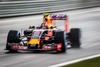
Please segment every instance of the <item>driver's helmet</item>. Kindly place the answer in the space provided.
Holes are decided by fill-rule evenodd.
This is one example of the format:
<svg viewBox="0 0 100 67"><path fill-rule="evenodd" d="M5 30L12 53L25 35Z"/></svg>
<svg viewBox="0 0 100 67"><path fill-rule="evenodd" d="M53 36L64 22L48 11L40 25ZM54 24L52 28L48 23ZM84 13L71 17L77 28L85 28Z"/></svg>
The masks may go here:
<svg viewBox="0 0 100 67"><path fill-rule="evenodd" d="M43 14L44 18L48 16L50 15L48 14L50 13L46 12L44 13Z"/></svg>

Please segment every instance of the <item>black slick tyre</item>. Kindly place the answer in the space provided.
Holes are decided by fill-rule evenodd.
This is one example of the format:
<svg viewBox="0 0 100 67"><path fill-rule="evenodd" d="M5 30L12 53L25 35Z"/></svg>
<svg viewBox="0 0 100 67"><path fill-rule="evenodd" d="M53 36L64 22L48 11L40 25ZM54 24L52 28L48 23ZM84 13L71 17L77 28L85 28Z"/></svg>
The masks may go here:
<svg viewBox="0 0 100 67"><path fill-rule="evenodd" d="M81 36L81 32L79 28L73 28L70 30L69 39L70 37L71 47L79 48L81 45L81 41L80 40Z"/></svg>
<svg viewBox="0 0 100 67"><path fill-rule="evenodd" d="M66 35L64 31L59 31L57 32L56 32L54 40L55 43L62 43L61 51L56 51L59 52L66 52Z"/></svg>
<svg viewBox="0 0 100 67"><path fill-rule="evenodd" d="M20 43L21 40L19 39L20 37L20 33L18 31L14 30L10 30L8 34L7 39L6 49L12 52L13 52L17 51L12 49L11 48L12 45L7 44L10 43Z"/></svg>

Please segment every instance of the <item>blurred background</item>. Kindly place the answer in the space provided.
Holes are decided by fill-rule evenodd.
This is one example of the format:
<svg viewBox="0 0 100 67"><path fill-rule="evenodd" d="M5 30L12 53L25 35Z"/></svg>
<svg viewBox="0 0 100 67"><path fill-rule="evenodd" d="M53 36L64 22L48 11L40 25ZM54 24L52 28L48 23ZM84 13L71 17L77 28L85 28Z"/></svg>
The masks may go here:
<svg viewBox="0 0 100 67"><path fill-rule="evenodd" d="M47 11L48 12L55 12L59 11L70 10L82 8L85 8L99 6L100 5L100 1L98 0L0 0L0 16L1 18L4 17L19 16L26 15L30 15L39 14Z"/></svg>

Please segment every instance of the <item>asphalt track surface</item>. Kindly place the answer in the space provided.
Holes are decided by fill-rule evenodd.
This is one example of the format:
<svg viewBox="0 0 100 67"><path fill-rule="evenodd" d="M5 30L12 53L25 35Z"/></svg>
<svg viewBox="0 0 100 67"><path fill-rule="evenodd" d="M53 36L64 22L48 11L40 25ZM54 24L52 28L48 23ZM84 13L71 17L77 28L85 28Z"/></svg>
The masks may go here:
<svg viewBox="0 0 100 67"><path fill-rule="evenodd" d="M36 26L40 25L40 22L41 24L43 20L42 19L42 15L31 16L21 17L12 18L0 19L0 67L46 67L57 64L70 61L81 58L97 54L100 54L100 7L94 7L96 8L91 8L78 10L62 12L59 13L67 14L69 17L69 23L70 21L69 26L71 28L81 28L82 32L82 40L81 38L82 43L81 48L77 49L69 49L65 52L67 53L62 53L58 54L60 53L50 52L41 52L37 53L24 51L24 52L22 51L18 53L9 53L8 51L4 50L5 48L6 40L7 36L7 32L11 29L16 29L20 31L22 29L27 29L29 25L36 25ZM57 27L62 27L64 26L59 23L59 26Z"/></svg>

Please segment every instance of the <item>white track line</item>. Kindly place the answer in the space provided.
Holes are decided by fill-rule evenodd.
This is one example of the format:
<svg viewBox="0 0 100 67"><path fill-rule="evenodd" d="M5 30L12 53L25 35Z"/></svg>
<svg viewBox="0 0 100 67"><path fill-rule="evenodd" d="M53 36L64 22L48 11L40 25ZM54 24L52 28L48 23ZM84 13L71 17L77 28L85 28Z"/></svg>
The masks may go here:
<svg viewBox="0 0 100 67"><path fill-rule="evenodd" d="M67 62L62 63L50 66L48 67L60 67L66 65L72 64L78 62L89 59L93 58L98 57L100 56L100 54L95 54L97 55L94 55L82 58L74 60Z"/></svg>

